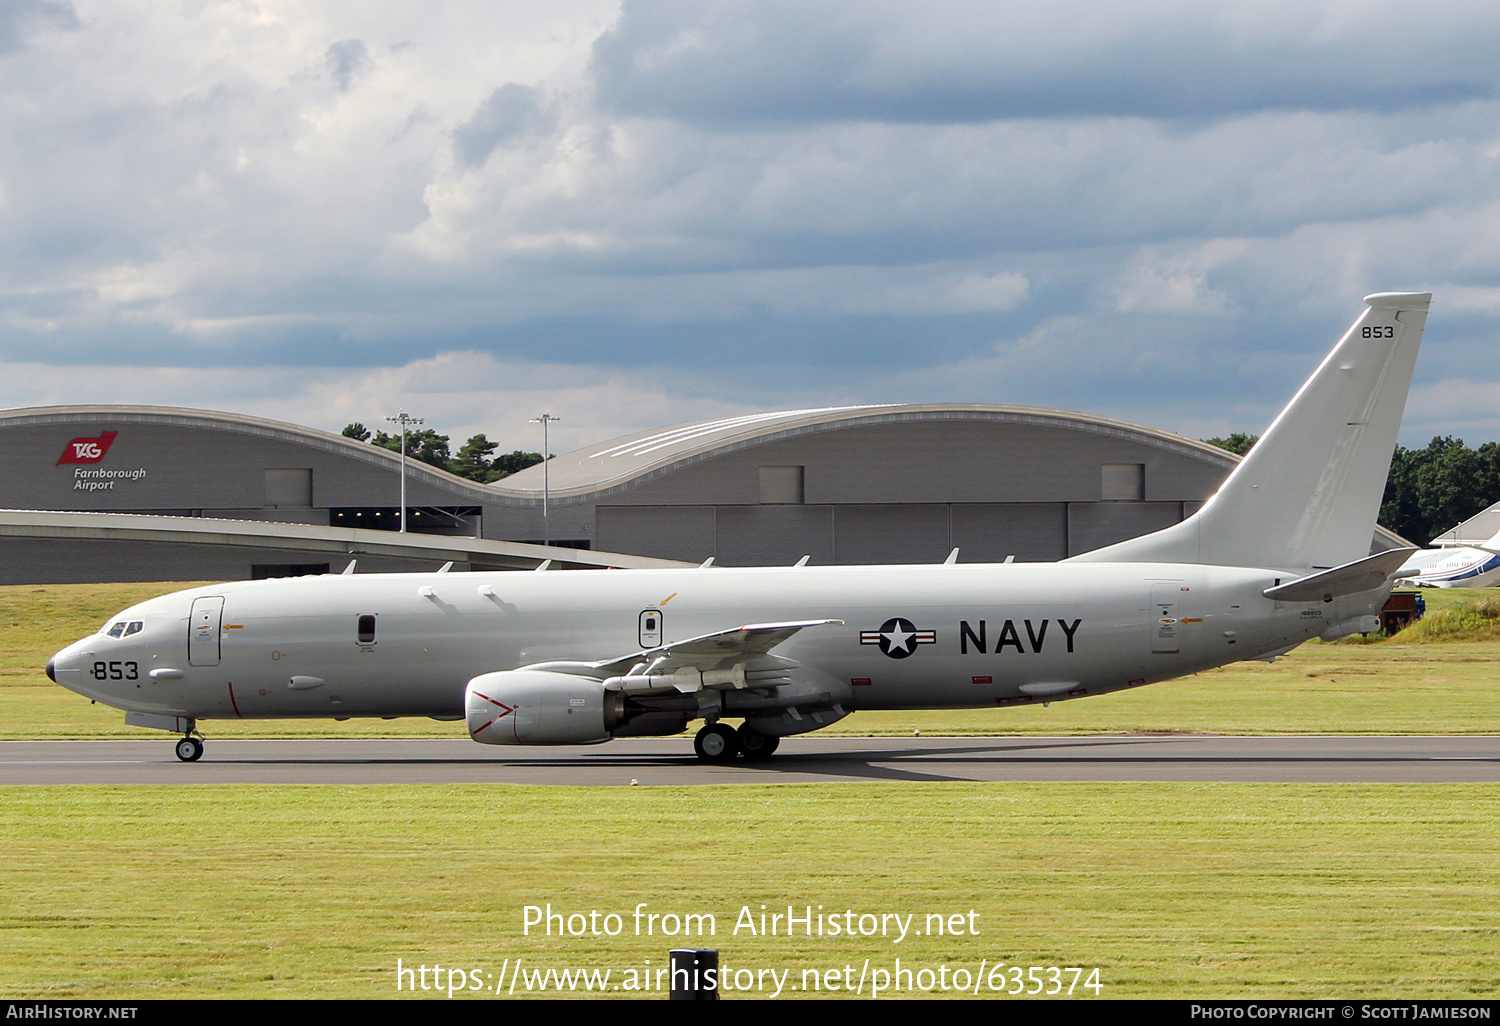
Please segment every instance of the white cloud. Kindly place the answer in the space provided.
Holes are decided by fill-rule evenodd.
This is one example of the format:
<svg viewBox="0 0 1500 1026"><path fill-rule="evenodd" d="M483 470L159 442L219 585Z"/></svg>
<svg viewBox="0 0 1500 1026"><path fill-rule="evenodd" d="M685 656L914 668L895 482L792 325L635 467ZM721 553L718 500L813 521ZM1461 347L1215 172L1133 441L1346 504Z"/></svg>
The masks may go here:
<svg viewBox="0 0 1500 1026"><path fill-rule="evenodd" d="M563 420L552 431L552 449L560 453L628 431L675 422L759 412L767 407L725 401L708 392L684 396L684 386L712 383L662 380L660 375L546 363L504 363L485 353L449 352L396 367L346 368L317 367L244 369L240 368L126 367L67 368L29 363L0 363L0 407L117 403L192 407L237 412L338 432L348 423L361 422L376 430L401 407L452 439L455 450L470 435L481 432L508 448L540 449L540 435L529 419L548 409Z"/></svg>
<svg viewBox="0 0 1500 1026"><path fill-rule="evenodd" d="M1500 382L1484 379L1493 376L1487 369L1476 369L1474 377L1449 379L1415 386L1409 398L1403 428L1403 443L1410 447L1425 446L1432 437L1449 435L1463 439L1472 446L1500 438Z"/></svg>
<svg viewBox="0 0 1500 1026"><path fill-rule="evenodd" d="M1248 247L1243 240L1219 239L1202 244L1189 252L1166 256L1154 248L1143 250L1113 287L1118 312L1153 312L1191 314L1226 314L1232 311L1232 302L1227 295L1209 286L1207 279L1211 270L1242 255Z"/></svg>
<svg viewBox="0 0 1500 1026"><path fill-rule="evenodd" d="M1437 294L1441 296L1441 304L1455 311L1476 312L1500 317L1500 285L1484 287L1453 285L1437 286Z"/></svg>
<svg viewBox="0 0 1500 1026"><path fill-rule="evenodd" d="M1014 272L1002 272L994 275L971 273L947 290L943 297L944 308L956 312L987 311L1009 311L1024 300L1029 290L1029 283L1024 275Z"/></svg>

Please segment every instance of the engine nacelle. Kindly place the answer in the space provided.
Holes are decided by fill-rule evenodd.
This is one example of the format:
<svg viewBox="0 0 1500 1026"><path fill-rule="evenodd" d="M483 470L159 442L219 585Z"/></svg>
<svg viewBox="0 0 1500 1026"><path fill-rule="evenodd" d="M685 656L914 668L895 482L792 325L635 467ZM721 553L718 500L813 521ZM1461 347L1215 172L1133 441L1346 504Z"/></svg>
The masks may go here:
<svg viewBox="0 0 1500 1026"><path fill-rule="evenodd" d="M466 688L465 699L467 726L472 738L480 743L510 745L555 745L596 743L612 738L623 696L605 691L602 682L569 674L531 670L490 672L471 679Z"/></svg>

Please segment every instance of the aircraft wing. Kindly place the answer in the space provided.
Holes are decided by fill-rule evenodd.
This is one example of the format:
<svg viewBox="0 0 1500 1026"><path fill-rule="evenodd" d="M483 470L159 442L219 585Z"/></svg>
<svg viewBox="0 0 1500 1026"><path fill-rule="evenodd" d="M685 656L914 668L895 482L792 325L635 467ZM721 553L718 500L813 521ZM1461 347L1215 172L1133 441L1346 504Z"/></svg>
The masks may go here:
<svg viewBox="0 0 1500 1026"><path fill-rule="evenodd" d="M840 620L827 619L745 625L602 661L589 663L551 662L521 668L576 674L602 680L607 689L632 692L695 691L708 686L742 688L758 684L767 686L786 681L782 669L796 664L769 656L770 651L805 628L844 623ZM748 669L751 661L770 661L771 665Z"/></svg>
<svg viewBox="0 0 1500 1026"><path fill-rule="evenodd" d="M660 656L682 661L682 665L696 665L706 669L716 667L726 660L736 660L765 654L805 628L833 624L843 624L842 620L826 619L782 623L752 624L667 645L642 655Z"/></svg>
<svg viewBox="0 0 1500 1026"><path fill-rule="evenodd" d="M1382 586L1401 569L1411 555L1419 550L1412 548L1402 548L1384 551L1331 569L1315 573L1263 591L1264 596L1278 601L1309 602L1371 590Z"/></svg>

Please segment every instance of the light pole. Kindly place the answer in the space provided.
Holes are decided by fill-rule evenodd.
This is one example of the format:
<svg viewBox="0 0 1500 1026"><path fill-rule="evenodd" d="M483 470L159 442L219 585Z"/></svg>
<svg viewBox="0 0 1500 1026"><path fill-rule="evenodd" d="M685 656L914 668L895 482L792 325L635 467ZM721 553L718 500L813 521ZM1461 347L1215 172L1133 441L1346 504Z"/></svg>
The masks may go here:
<svg viewBox="0 0 1500 1026"><path fill-rule="evenodd" d="M406 464L406 441L408 425L420 425L424 423L424 419L411 417L403 410L399 411L398 416L385 418L388 422L401 424L401 432L400 455L401 455L400 522L399 532L407 533Z"/></svg>
<svg viewBox="0 0 1500 1026"><path fill-rule="evenodd" d="M543 427L544 439L542 456L544 481L543 498L544 532L544 546L550 546L550 534L548 516L549 494L549 454L548 431L550 423L560 421L560 418L554 417L548 412L544 412L540 417L531 419L531 423L541 423Z"/></svg>

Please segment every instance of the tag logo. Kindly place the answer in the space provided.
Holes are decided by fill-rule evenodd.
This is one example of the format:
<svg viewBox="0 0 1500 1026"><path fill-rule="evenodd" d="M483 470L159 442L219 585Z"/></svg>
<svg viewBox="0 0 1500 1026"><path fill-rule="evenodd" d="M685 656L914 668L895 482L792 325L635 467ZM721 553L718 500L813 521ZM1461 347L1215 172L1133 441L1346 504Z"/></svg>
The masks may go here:
<svg viewBox="0 0 1500 1026"><path fill-rule="evenodd" d="M100 462L107 453L118 432L106 431L97 437L75 438L67 443L62 454L55 465L74 464L87 464Z"/></svg>

